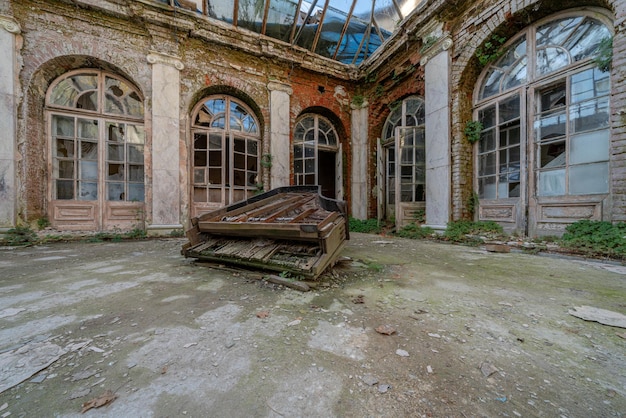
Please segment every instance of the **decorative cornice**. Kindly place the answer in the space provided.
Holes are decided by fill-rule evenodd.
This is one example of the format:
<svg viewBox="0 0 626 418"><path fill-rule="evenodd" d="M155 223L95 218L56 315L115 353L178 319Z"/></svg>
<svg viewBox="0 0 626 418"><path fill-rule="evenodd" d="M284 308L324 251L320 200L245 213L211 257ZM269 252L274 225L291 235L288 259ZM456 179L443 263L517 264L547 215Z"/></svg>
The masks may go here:
<svg viewBox="0 0 626 418"><path fill-rule="evenodd" d="M16 34L20 34L21 33L21 29L19 24L13 17L4 15L0 15L0 27L1 27L10 33Z"/></svg>
<svg viewBox="0 0 626 418"><path fill-rule="evenodd" d="M293 94L293 90L290 85L285 83L274 81L270 81L267 85L267 87L270 92L273 91L279 91L287 93L288 95L292 95Z"/></svg>
<svg viewBox="0 0 626 418"><path fill-rule="evenodd" d="M425 66L428 61L432 58L437 55L441 52L445 51L451 48L453 44L453 42L450 36L446 35L437 40L433 45L424 52L420 61L420 66Z"/></svg>
<svg viewBox="0 0 626 418"><path fill-rule="evenodd" d="M162 64L169 65L181 71L184 69L184 65L181 60L177 57L170 55L154 51L151 51L147 56L148 63L153 64L158 64L156 63Z"/></svg>

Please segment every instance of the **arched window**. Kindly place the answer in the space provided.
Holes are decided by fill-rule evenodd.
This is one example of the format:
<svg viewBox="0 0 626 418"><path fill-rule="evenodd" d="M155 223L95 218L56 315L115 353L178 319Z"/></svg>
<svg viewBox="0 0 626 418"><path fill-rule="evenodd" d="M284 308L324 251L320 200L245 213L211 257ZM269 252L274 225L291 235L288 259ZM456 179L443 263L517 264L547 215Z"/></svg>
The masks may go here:
<svg viewBox="0 0 626 418"><path fill-rule="evenodd" d="M295 126L293 146L294 148L294 171L295 181L297 185L315 185L320 184L320 176L324 176L327 173L320 173L318 166L318 160L321 160L324 152L335 154L338 148L338 138L334 127L327 119L322 116L315 114L309 114L303 116L297 121Z"/></svg>
<svg viewBox="0 0 626 418"><path fill-rule="evenodd" d="M386 200L388 205L395 205L398 198L400 202L425 202L425 138L424 134L425 114L424 100L418 97L413 96L404 99L390 115L384 125L382 143L386 157ZM400 190L400 194L396 197L396 190Z"/></svg>
<svg viewBox="0 0 626 418"><path fill-rule="evenodd" d="M129 83L115 75L96 70L83 70L62 76L52 84L47 96L47 108L51 122L52 200L107 201L124 201L143 202L145 198L144 185L144 116L143 103L138 91Z"/></svg>
<svg viewBox="0 0 626 418"><path fill-rule="evenodd" d="M476 185L482 206L489 206L489 201L509 199L512 205L517 205L517 224L525 223L526 208L533 199L539 212L542 198L561 198L563 203L570 196L586 196L607 194L609 190L609 98L610 90L609 73L601 70L594 61L602 43L610 39L612 35L601 15L571 12L556 18L547 19L529 27L510 41L501 57L484 70L477 86L475 109L476 119L482 123L481 137L476 146ZM528 215L535 220L542 219L548 211ZM492 214L505 212L500 205L500 210L486 211Z"/></svg>
<svg viewBox="0 0 626 418"><path fill-rule="evenodd" d="M193 202L199 208L206 206L223 206L237 201L244 200L253 195L258 188L259 178L260 135L259 124L252 111L242 102L235 98L227 96L211 96L202 100L196 107L193 113L192 133L193 137Z"/></svg>

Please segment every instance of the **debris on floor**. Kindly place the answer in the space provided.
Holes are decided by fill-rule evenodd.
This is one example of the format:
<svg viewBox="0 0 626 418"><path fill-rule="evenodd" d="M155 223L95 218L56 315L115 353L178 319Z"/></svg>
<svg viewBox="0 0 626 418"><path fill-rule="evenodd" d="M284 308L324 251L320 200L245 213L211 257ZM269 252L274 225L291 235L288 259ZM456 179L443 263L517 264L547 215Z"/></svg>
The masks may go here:
<svg viewBox="0 0 626 418"><path fill-rule="evenodd" d="M626 328L626 315L611 311L589 306L580 306L573 309L569 310L569 314L587 321L594 321L606 325L623 328Z"/></svg>

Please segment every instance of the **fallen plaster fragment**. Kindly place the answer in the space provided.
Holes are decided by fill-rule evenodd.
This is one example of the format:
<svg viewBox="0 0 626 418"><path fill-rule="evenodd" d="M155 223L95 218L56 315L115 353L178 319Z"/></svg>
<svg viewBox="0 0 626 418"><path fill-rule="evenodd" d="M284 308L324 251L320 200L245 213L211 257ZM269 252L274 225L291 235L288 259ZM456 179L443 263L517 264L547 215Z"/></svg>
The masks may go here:
<svg viewBox="0 0 626 418"><path fill-rule="evenodd" d="M0 354L0 393L28 379L40 371L45 369L58 360L63 355L67 353L67 350L53 343L47 341L45 342L29 343L22 347L11 351Z"/></svg>
<svg viewBox="0 0 626 418"><path fill-rule="evenodd" d="M623 328L626 328L626 315L611 311L589 306L582 306L569 310L569 314L587 321L594 321L606 325Z"/></svg>

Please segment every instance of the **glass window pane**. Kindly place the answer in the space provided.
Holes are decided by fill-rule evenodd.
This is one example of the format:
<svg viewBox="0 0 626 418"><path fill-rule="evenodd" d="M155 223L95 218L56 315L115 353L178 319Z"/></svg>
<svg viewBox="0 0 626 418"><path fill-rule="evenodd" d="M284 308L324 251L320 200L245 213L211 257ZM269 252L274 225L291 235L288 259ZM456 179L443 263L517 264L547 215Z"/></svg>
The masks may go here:
<svg viewBox="0 0 626 418"><path fill-rule="evenodd" d="M124 180L125 176L124 172L125 168L123 164L109 164L108 167L107 180Z"/></svg>
<svg viewBox="0 0 626 418"><path fill-rule="evenodd" d="M218 168L210 168L209 171L209 184L220 185L223 183L222 178L222 170Z"/></svg>
<svg viewBox="0 0 626 418"><path fill-rule="evenodd" d="M595 55L597 53L599 45L602 39L610 37L611 35L607 27L595 19L586 18L585 22L578 27L575 32L567 41L565 45L570 51L570 53L574 61L579 61Z"/></svg>
<svg viewBox="0 0 626 418"><path fill-rule="evenodd" d="M194 133L194 149L199 150L206 150L207 148L207 135L204 133Z"/></svg>
<svg viewBox="0 0 626 418"><path fill-rule="evenodd" d="M310 158L314 157L315 155L315 148L314 146L306 145L304 148L305 153L305 157Z"/></svg>
<svg viewBox="0 0 626 418"><path fill-rule="evenodd" d="M593 68L573 75L571 78L571 102L575 103L608 94L609 92L609 74L601 71L597 68Z"/></svg>
<svg viewBox="0 0 626 418"><path fill-rule="evenodd" d="M91 182L78 182L79 190L79 195L78 200L97 200L97 183Z"/></svg>
<svg viewBox="0 0 626 418"><path fill-rule="evenodd" d="M83 159L97 160L98 154L98 144L93 142L80 141L80 158Z"/></svg>
<svg viewBox="0 0 626 418"><path fill-rule="evenodd" d="M540 168L548 168L561 167L565 166L566 160L566 146L565 141L560 141L540 146Z"/></svg>
<svg viewBox="0 0 626 418"><path fill-rule="evenodd" d="M109 182L111 183L107 183L107 199L110 201L125 201L124 187L124 183L113 183Z"/></svg>
<svg viewBox="0 0 626 418"><path fill-rule="evenodd" d="M123 142L125 138L125 128L124 124L111 122L106 122L106 127L107 141L119 142Z"/></svg>
<svg viewBox="0 0 626 418"><path fill-rule="evenodd" d="M496 116L495 105L494 105L479 111L479 120L484 128L482 129L487 129L495 126L496 122Z"/></svg>
<svg viewBox="0 0 626 418"><path fill-rule="evenodd" d="M294 148L294 158L297 159L301 159L303 156L303 146L301 145L295 145Z"/></svg>
<svg viewBox="0 0 626 418"><path fill-rule="evenodd" d="M518 86L527 81L527 61L526 57L523 58L507 71L502 83L502 90L504 91Z"/></svg>
<svg viewBox="0 0 626 418"><path fill-rule="evenodd" d="M608 162L602 163L588 164L572 166L569 173L569 186L570 194L583 194L608 193Z"/></svg>
<svg viewBox="0 0 626 418"><path fill-rule="evenodd" d="M572 131L574 132L578 132L600 128L608 128L609 124L609 101L608 97L596 100L591 100L573 105L570 106L570 116Z"/></svg>
<svg viewBox="0 0 626 418"><path fill-rule="evenodd" d="M572 32L581 22L583 17L577 17L573 17L556 20L543 25L537 28L536 40L537 46L552 45L562 45Z"/></svg>
<svg viewBox="0 0 626 418"><path fill-rule="evenodd" d="M95 90L97 87L97 77L94 75L77 75L63 80L56 85L52 91L50 97L50 103L56 105L67 107L75 108L78 96L85 91ZM96 99L92 104L98 103Z"/></svg>
<svg viewBox="0 0 626 418"><path fill-rule="evenodd" d="M234 165L233 163L234 168L239 169L244 169L245 171L245 156L241 154L235 154L234 157Z"/></svg>
<svg viewBox="0 0 626 418"><path fill-rule="evenodd" d="M600 161L608 161L609 157L609 130L602 130L572 136L570 144L570 164L577 164Z"/></svg>
<svg viewBox="0 0 626 418"><path fill-rule="evenodd" d="M244 139L236 138L234 141L234 151L238 153L245 153L246 149L246 142Z"/></svg>
<svg viewBox="0 0 626 418"><path fill-rule="evenodd" d="M237 186L245 186L246 182L246 180L245 171L241 170L233 170L234 181L234 185Z"/></svg>
<svg viewBox="0 0 626 418"><path fill-rule="evenodd" d="M479 198L484 199L496 199L496 178L494 175L489 177L479 179Z"/></svg>
<svg viewBox="0 0 626 418"><path fill-rule="evenodd" d="M128 162L141 163L145 162L144 161L144 155L143 153L144 149L143 145L129 145L128 148Z"/></svg>
<svg viewBox="0 0 626 418"><path fill-rule="evenodd" d="M313 159L309 159L305 160L305 173L315 173L315 160Z"/></svg>
<svg viewBox="0 0 626 418"><path fill-rule="evenodd" d="M143 183L133 183L128 185L128 189L129 195L127 201L138 202L144 202L145 198L145 187Z"/></svg>
<svg viewBox="0 0 626 418"><path fill-rule="evenodd" d="M549 113L544 116L535 124L537 129L537 137L541 140L548 140L564 136L566 132L566 116L564 111L559 112Z"/></svg>
<svg viewBox="0 0 626 418"><path fill-rule="evenodd" d="M120 145L110 144L107 146L108 152L108 160L115 161L124 161L124 145Z"/></svg>
<svg viewBox="0 0 626 418"><path fill-rule="evenodd" d="M258 141L252 140L248 140L247 143L247 153L250 155L258 155Z"/></svg>
<svg viewBox="0 0 626 418"><path fill-rule="evenodd" d="M543 196L556 196L565 195L565 170L558 170L546 171L540 172L538 178L538 195Z"/></svg>
<svg viewBox="0 0 626 418"><path fill-rule="evenodd" d="M78 187L79 193L78 200L97 200L97 183L91 182L78 182Z"/></svg>
<svg viewBox="0 0 626 418"><path fill-rule="evenodd" d="M194 184L207 184L206 175L206 168L194 168L193 173L193 180Z"/></svg>
<svg viewBox="0 0 626 418"><path fill-rule="evenodd" d="M129 165L128 169L129 181L136 182L143 182L144 178L144 169L143 165Z"/></svg>
<svg viewBox="0 0 626 418"><path fill-rule="evenodd" d="M98 121L94 120L78 119L78 131L77 136L80 138L93 139L97 139L99 134L98 129Z"/></svg>
<svg viewBox="0 0 626 418"><path fill-rule="evenodd" d="M491 130L481 132L481 137L479 141L479 153L482 153L494 150L496 146L495 133L495 129L489 129Z"/></svg>
<svg viewBox="0 0 626 418"><path fill-rule="evenodd" d="M135 144L145 144L145 133L143 125L127 125L127 142Z"/></svg>
<svg viewBox="0 0 626 418"><path fill-rule="evenodd" d="M479 176L492 175L496 173L496 153L490 153L485 155L481 155L479 158Z"/></svg>
<svg viewBox="0 0 626 418"><path fill-rule="evenodd" d="M61 179L73 179L74 177L74 162L72 161L59 161L58 166L58 173L57 177Z"/></svg>
<svg viewBox="0 0 626 418"><path fill-rule="evenodd" d="M556 47L549 47L538 50L536 58L537 58L536 70L539 75L544 75L564 67L570 64L570 59L566 50Z"/></svg>
<svg viewBox="0 0 626 418"><path fill-rule="evenodd" d="M56 180L56 199L63 200L69 200L74 199L74 182L71 180Z"/></svg>
<svg viewBox="0 0 626 418"><path fill-rule="evenodd" d="M498 69L491 69L485 77L481 89L480 98L482 99L490 97L496 94L500 91L500 83L502 79L503 75L502 70Z"/></svg>
<svg viewBox="0 0 626 418"><path fill-rule="evenodd" d="M201 203L207 202L207 190L206 188L198 187L194 187L193 192L193 201L196 203L202 202Z"/></svg>
<svg viewBox="0 0 626 418"><path fill-rule="evenodd" d="M80 178L83 180L98 180L98 169L97 162L93 161L79 161L80 171Z"/></svg>
<svg viewBox="0 0 626 418"><path fill-rule="evenodd" d="M74 140L58 139L56 141L56 157L63 158L74 158Z"/></svg>
<svg viewBox="0 0 626 418"><path fill-rule="evenodd" d="M74 137L74 118L62 116L54 115L52 123L53 123L53 127L52 131L54 132L56 136Z"/></svg>
<svg viewBox="0 0 626 418"><path fill-rule="evenodd" d="M205 151L195 151L194 154L194 166L197 167L203 167L207 165L207 152Z"/></svg>
<svg viewBox="0 0 626 418"><path fill-rule="evenodd" d="M519 95L515 95L499 103L499 122L503 123L520 117L520 100Z"/></svg>
<svg viewBox="0 0 626 418"><path fill-rule="evenodd" d="M139 96L128 84L120 80L107 76L105 79L105 112L132 116L139 117L143 117L143 105Z"/></svg>

